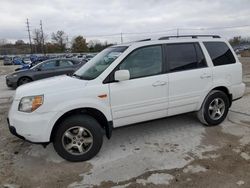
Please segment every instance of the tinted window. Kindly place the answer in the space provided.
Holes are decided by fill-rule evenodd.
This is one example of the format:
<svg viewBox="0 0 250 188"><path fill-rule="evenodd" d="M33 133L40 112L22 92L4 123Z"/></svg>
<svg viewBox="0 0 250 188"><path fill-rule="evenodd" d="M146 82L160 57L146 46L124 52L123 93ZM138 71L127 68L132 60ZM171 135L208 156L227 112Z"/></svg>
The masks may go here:
<svg viewBox="0 0 250 188"><path fill-rule="evenodd" d="M167 60L169 67L170 72L180 71L205 67L207 66L206 63L204 56L198 43L189 43L185 44L181 43L183 44L168 44L166 48L167 52Z"/></svg>
<svg viewBox="0 0 250 188"><path fill-rule="evenodd" d="M136 78L154 75L162 73L162 50L161 46L148 46L150 47L145 47L137 49L127 56L127 57L122 63L119 68L121 70L129 70L130 72L130 77L131 79Z"/></svg>
<svg viewBox="0 0 250 188"><path fill-rule="evenodd" d="M68 67L72 67L73 65L73 63L71 61L67 60L60 60L59 63L60 68Z"/></svg>
<svg viewBox="0 0 250 188"><path fill-rule="evenodd" d="M42 63L40 67L42 70L48 70L53 69L57 67L57 65L56 61L48 61L43 63Z"/></svg>
<svg viewBox="0 0 250 188"><path fill-rule="evenodd" d="M213 62L214 66L217 66L222 65L235 63L236 61L231 51L227 45L226 43L222 42L204 42L204 44Z"/></svg>

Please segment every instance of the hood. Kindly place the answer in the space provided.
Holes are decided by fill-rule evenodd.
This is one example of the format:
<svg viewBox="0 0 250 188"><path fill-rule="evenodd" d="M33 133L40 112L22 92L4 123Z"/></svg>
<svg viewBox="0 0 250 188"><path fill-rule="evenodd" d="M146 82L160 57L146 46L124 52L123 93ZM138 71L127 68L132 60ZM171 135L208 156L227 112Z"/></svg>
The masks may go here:
<svg viewBox="0 0 250 188"><path fill-rule="evenodd" d="M78 90L82 88L86 85L88 81L75 78L68 76L64 75L62 76L58 76L45 79L32 82L21 86L17 88L15 96L15 100L18 100L25 96L44 95L53 93L57 93L61 95L65 92Z"/></svg>
<svg viewBox="0 0 250 188"><path fill-rule="evenodd" d="M20 76L24 74L28 74L29 72L33 72L34 70L29 69L27 70L19 70L11 73L6 76L8 77L12 77L14 75ZM23 67L18 67L21 68Z"/></svg>

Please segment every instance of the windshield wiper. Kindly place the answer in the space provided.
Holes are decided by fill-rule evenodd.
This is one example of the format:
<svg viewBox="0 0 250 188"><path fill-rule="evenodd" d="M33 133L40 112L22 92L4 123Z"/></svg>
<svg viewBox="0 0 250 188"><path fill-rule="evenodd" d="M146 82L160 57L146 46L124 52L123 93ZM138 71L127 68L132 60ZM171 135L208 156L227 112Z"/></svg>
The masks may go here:
<svg viewBox="0 0 250 188"><path fill-rule="evenodd" d="M74 74L71 76L79 79L83 79L83 77L79 75L75 74Z"/></svg>

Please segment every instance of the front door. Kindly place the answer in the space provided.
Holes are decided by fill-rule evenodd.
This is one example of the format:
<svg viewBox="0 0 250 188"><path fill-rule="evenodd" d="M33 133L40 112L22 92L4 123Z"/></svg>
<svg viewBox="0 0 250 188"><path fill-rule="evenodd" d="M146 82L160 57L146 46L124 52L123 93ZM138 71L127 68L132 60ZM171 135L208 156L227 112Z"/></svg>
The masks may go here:
<svg viewBox="0 0 250 188"><path fill-rule="evenodd" d="M116 127L163 117L167 116L168 98L168 75L163 73L163 64L162 45L155 45L137 49L128 55L118 67L119 70L129 70L130 74L130 79L125 81L118 82L114 82L109 84L110 94L110 100L113 119L114 127Z"/></svg>
<svg viewBox="0 0 250 188"><path fill-rule="evenodd" d="M46 78L54 76L57 76L58 62L57 60L49 60L44 62L36 69L36 73L34 75L35 80L37 80Z"/></svg>

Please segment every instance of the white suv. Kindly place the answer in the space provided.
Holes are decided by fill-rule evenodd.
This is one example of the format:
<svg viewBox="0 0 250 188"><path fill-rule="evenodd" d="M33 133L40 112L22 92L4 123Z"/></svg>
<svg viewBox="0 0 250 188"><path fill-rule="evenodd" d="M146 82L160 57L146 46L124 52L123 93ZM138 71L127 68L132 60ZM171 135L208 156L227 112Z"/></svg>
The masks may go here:
<svg viewBox="0 0 250 188"><path fill-rule="evenodd" d="M233 50L227 41L217 36L184 36L182 37L164 37L157 40L146 40L113 46L104 50L79 69L73 76L60 76L38 81L19 87L16 92L9 114L8 122L10 131L15 135L30 142L46 144L52 142L57 153L66 160L73 161L82 161L90 159L97 154L102 145L104 133L110 139L113 128L188 112L197 112L199 120L204 124L208 126L218 125L225 119L232 102L242 97L246 86L242 82L242 66Z"/></svg>

